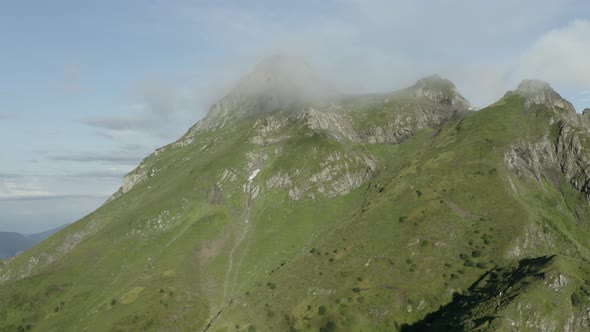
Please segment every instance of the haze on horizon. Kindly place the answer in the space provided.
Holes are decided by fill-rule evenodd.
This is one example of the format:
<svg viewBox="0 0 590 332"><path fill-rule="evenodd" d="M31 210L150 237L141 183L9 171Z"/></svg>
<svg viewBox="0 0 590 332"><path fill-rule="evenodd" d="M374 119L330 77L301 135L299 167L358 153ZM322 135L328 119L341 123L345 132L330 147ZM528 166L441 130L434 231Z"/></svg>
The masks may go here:
<svg viewBox="0 0 590 332"><path fill-rule="evenodd" d="M474 106L483 107L495 101L525 78L545 79L580 111L590 105L590 3L582 0L555 1L539 0L480 2L461 0L439 3L424 0L385 1L337 0L319 1L198 1L118 1L86 2L58 0L37 3L10 1L0 6L0 31L3 51L0 56L0 122L2 161L0 165L0 230L33 233L75 221L96 208L121 185L122 177L156 148L175 140L204 115L210 106L263 58L271 54L295 54L306 59L320 77L342 92L357 93L396 90L410 85L420 78L435 73L451 80Z"/></svg>

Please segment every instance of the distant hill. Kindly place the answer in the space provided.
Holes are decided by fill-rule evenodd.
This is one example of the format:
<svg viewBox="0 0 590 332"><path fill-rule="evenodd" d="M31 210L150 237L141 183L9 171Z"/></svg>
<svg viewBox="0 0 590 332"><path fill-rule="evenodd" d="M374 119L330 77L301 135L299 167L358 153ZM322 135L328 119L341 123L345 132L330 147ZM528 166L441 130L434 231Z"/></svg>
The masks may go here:
<svg viewBox="0 0 590 332"><path fill-rule="evenodd" d="M0 232L0 260L12 257L21 252L30 248L44 240L65 227L69 224L65 224L50 230L35 234L25 235L14 232Z"/></svg>

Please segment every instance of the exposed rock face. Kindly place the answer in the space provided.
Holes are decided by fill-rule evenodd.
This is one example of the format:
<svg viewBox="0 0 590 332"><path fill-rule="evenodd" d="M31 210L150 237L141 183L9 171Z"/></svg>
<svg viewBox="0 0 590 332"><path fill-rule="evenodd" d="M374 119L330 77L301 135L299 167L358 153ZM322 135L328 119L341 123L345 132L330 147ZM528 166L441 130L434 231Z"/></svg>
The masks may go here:
<svg viewBox="0 0 590 332"><path fill-rule="evenodd" d="M420 98L424 98L435 103L448 104L458 108L459 109L469 109L471 104L461 95L452 82L437 75L432 75L418 81L415 85L410 88L413 92L414 96Z"/></svg>
<svg viewBox="0 0 590 332"><path fill-rule="evenodd" d="M545 105L562 109L568 112L575 113L575 108L571 103L561 97L547 82L539 80L523 80L517 88L516 92L525 98L525 107L529 108L535 105Z"/></svg>
<svg viewBox="0 0 590 332"><path fill-rule="evenodd" d="M316 77L311 68L303 59L297 57L277 55L265 59L257 65L253 72L242 78L232 90L209 110L209 114L195 130L202 128L221 127L230 122L254 114L266 113L297 108L306 105L318 103L334 94L328 86Z"/></svg>
<svg viewBox="0 0 590 332"><path fill-rule="evenodd" d="M545 170L552 169L561 172L572 185L576 189L586 194L590 202L590 159L585 155L581 153L582 149L580 136L580 132L576 131L572 126L563 122L557 124L559 129L558 134L556 139L550 139L547 134L539 141L535 143L530 143L520 140L514 143L505 155L505 161L508 169L514 172L520 177L528 173L532 174L536 180L540 180Z"/></svg>
<svg viewBox="0 0 590 332"><path fill-rule="evenodd" d="M130 190L135 186L140 183L144 181L150 174L147 169L143 161L138 167L129 173L124 176L123 183L122 187L110 197L105 203L105 204L117 198L124 194ZM155 152L155 154L159 152Z"/></svg>
<svg viewBox="0 0 590 332"><path fill-rule="evenodd" d="M355 142L361 141L359 137L352 125L351 120L342 114L328 111L320 111L310 107L303 112L300 116L307 121L306 122L310 129L320 131L324 131L330 134L334 138L338 140L345 139Z"/></svg>
<svg viewBox="0 0 590 332"><path fill-rule="evenodd" d="M336 152L330 154L321 160L319 164L320 169L312 172L305 170L293 168L286 173L278 173L266 181L266 190L281 189L287 191L289 198L296 201L306 197L314 199L318 196L323 196L328 198L345 195L357 188L377 174L378 170L378 165L376 160L372 156L361 154L348 154Z"/></svg>
<svg viewBox="0 0 590 332"><path fill-rule="evenodd" d="M573 127L565 123L559 123L559 133L556 145L556 154L558 157L559 166L562 172L574 187L585 194L590 199L590 159L588 155L581 153L582 149L580 133Z"/></svg>
<svg viewBox="0 0 590 332"><path fill-rule="evenodd" d="M526 98L524 106L543 105L565 109L567 113L557 113L557 132L555 136L546 135L537 142L527 142L521 139L514 143L505 155L505 161L508 169L514 172L520 177L529 172L536 180L540 180L544 172L549 169L561 172L574 188L585 194L590 202L590 158L582 153L582 141L587 139L586 131L579 128L580 122L573 107L569 102L563 99L545 82L529 80L519 84L517 92Z"/></svg>
<svg viewBox="0 0 590 332"><path fill-rule="evenodd" d="M505 162L508 169L520 177L530 174L537 181L541 179L544 170L548 168L558 168L558 158L556 154L556 147L546 134L539 142L531 143L521 139L511 145L511 147L505 155Z"/></svg>
<svg viewBox="0 0 590 332"><path fill-rule="evenodd" d="M286 140L288 136L277 134L280 130L293 121L303 120L310 129L323 133L338 140L345 139L354 142L389 143L398 143L413 135L416 131L429 127L438 126L455 116L470 111L470 105L451 82L436 75L421 79L411 87L395 93L383 95L384 103L381 107L388 108L387 116L382 117L379 123L374 123L368 128L349 116L349 112L358 111L356 102L362 104L362 96L346 98L336 93L314 75L309 65L303 60L295 57L275 56L264 60L250 74L246 76L224 97L216 104L212 106L207 116L190 129L174 146L185 146L192 143L196 135L201 131L218 129L245 117L267 114L264 128L257 127L259 134L251 139L251 143L262 146L276 143ZM395 103L389 104L390 99L401 99L405 105ZM353 106L348 104L351 98Z"/></svg>

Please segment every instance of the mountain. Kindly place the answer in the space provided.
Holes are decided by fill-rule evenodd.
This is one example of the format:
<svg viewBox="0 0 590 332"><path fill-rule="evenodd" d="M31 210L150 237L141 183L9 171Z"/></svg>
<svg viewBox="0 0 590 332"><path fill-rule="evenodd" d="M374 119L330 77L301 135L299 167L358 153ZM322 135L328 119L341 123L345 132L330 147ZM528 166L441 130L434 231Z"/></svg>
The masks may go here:
<svg viewBox="0 0 590 332"><path fill-rule="evenodd" d="M525 81L494 104L475 112L451 82L438 76L428 77L405 89L383 94L345 95L331 92L301 60L281 57L266 60L240 82L179 140L154 152L124 179L123 186L102 207L35 247L0 266L0 330L86 331L168 330L197 331L588 331L590 322L590 170L588 121L544 81Z"/></svg>
<svg viewBox="0 0 590 332"><path fill-rule="evenodd" d="M66 227L67 224L54 229L46 231L41 233L25 235L14 232L0 232L0 260L9 258L14 256L21 252L30 248L44 240L58 231Z"/></svg>
<svg viewBox="0 0 590 332"><path fill-rule="evenodd" d="M0 259L4 259L9 258L24 250L31 247L34 244L22 234L14 232L0 232Z"/></svg>

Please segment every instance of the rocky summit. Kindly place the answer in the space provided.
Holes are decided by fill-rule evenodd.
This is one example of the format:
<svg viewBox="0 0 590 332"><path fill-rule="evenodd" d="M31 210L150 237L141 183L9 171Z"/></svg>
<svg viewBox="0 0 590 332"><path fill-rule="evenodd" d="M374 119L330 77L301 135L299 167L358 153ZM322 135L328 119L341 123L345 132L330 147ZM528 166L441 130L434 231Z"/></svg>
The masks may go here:
<svg viewBox="0 0 590 332"><path fill-rule="evenodd" d="M563 331L589 331L590 325L590 130L587 112L580 114L547 83L528 79L490 106L475 112L451 81L435 75L422 79L405 89L381 94L344 95L333 92L302 59L280 56L264 60L182 137L148 156L124 180L122 187L100 208L31 249L0 264L0 331Z"/></svg>

